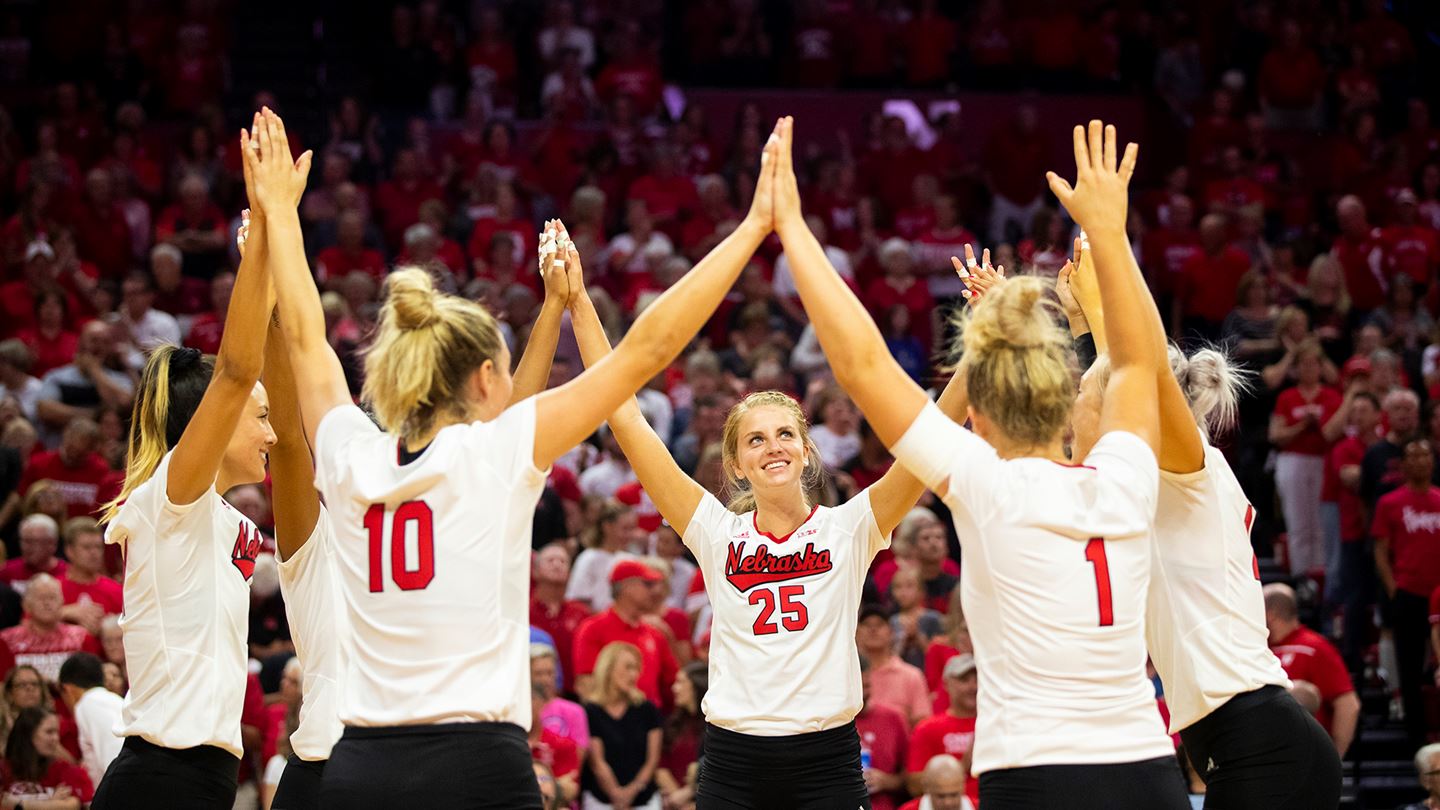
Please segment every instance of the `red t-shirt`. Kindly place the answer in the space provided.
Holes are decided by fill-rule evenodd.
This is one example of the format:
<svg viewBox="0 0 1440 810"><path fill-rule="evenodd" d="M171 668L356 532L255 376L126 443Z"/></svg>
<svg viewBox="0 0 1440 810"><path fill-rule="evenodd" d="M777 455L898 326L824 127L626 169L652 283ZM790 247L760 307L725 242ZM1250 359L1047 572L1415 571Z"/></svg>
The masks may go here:
<svg viewBox="0 0 1440 810"><path fill-rule="evenodd" d="M72 654L81 651L100 656L103 652L97 639L77 625L60 623L50 632L41 634L32 629L26 621L0 632L0 638L14 654L17 665L29 665L34 667L49 681L57 681L61 664Z"/></svg>
<svg viewBox="0 0 1440 810"><path fill-rule="evenodd" d="M1251 262L1249 256L1235 246L1226 246L1218 255L1212 256L1201 250L1187 260L1182 270L1180 295L1184 303L1183 311L1186 316L1197 317L1219 325L1235 307L1238 282L1250 270Z"/></svg>
<svg viewBox="0 0 1440 810"><path fill-rule="evenodd" d="M27 467L20 488L23 493L35 482L48 479L53 482L63 497L70 517L92 515L116 493L106 491L105 485L113 481L112 470L98 453L90 453L80 459L76 466L68 466L62 461L60 451L43 452L33 457Z"/></svg>
<svg viewBox="0 0 1440 810"><path fill-rule="evenodd" d="M637 686L650 702L668 711L672 702L671 686L679 668L667 640L661 631L643 622L632 625L619 616L612 607L585 620L579 627L575 635L573 655L575 677L592 674L600 651L610 642L621 641L634 645L641 651L642 665Z"/></svg>
<svg viewBox="0 0 1440 810"><path fill-rule="evenodd" d="M210 286L198 278L184 277L177 288L170 291L155 289L154 308L173 315L196 315L210 309Z"/></svg>
<svg viewBox="0 0 1440 810"><path fill-rule="evenodd" d="M3 784L3 795L25 801L39 801L52 798L55 790L63 785L69 787L73 795L83 803L89 803L94 797L94 789L89 776L82 767L57 760L51 762L43 778L38 783L30 781L16 781L7 762L0 760L0 784Z"/></svg>
<svg viewBox="0 0 1440 810"><path fill-rule="evenodd" d="M46 338L38 329L28 328L18 332L17 336L30 350L35 357L30 372L33 376L42 377L49 371L71 363L78 347L78 332L63 329L53 338Z"/></svg>
<svg viewBox="0 0 1440 810"><path fill-rule="evenodd" d="M1202 250L1197 231L1168 228L1158 228L1146 235L1143 244L1142 252L1145 258L1145 268L1159 294L1170 294L1177 291L1186 265L1191 259L1201 254Z"/></svg>
<svg viewBox="0 0 1440 810"><path fill-rule="evenodd" d="M547 728L542 728L539 739L529 742L533 759L548 766L555 777L560 778L579 771L578 749L574 741L556 733Z"/></svg>
<svg viewBox="0 0 1440 810"><path fill-rule="evenodd" d="M1432 625L1436 624L1440 624L1440 586L1430 593L1429 602L1429 620Z"/></svg>
<svg viewBox="0 0 1440 810"><path fill-rule="evenodd" d="M26 583L38 573L47 573L58 578L63 576L67 569L67 564L63 560L54 559L53 567L46 569L39 569L31 566L22 558L16 558L6 562L0 569L0 581L13 587L18 583ZM24 586L22 585L16 590L23 593Z"/></svg>
<svg viewBox="0 0 1440 810"><path fill-rule="evenodd" d="M110 278L119 279L131 268L131 231L119 204L111 203L106 210L98 210L87 201L78 205L72 210L69 221L73 229L78 256L95 264L102 274Z"/></svg>
<svg viewBox="0 0 1440 810"><path fill-rule="evenodd" d="M957 718L946 712L923 720L917 724L910 738L906 767L907 773L921 773L932 757L941 754L948 754L960 761L969 752L974 743L975 718ZM966 792L972 803L979 804L979 780L972 775L966 781Z"/></svg>
<svg viewBox="0 0 1440 810"><path fill-rule="evenodd" d="M1440 261L1440 237L1434 229L1420 225L1406 226L1396 225L1383 230L1381 237L1387 274L1392 278L1398 273L1404 273L1410 276L1422 287L1430 282Z"/></svg>
<svg viewBox="0 0 1440 810"><path fill-rule="evenodd" d="M647 210L657 222L665 223L673 221L695 210L698 206L698 198L694 183L686 176L662 177L646 174L630 185L628 195L629 199L637 199L646 203Z"/></svg>
<svg viewBox="0 0 1440 810"><path fill-rule="evenodd" d="M943 686L943 667L950 658L960 654L958 649L940 640L936 640L931 643L926 652L924 669L927 686L933 696L932 705L932 712L937 715L947 713L949 706L949 697Z"/></svg>
<svg viewBox="0 0 1440 810"><path fill-rule="evenodd" d="M1362 239L1355 239L1342 235L1333 242L1332 253L1342 266L1346 281L1346 286L1355 309L1365 311L1376 309L1385 303L1385 286L1388 282L1383 264L1383 243L1379 229L1374 229Z"/></svg>
<svg viewBox="0 0 1440 810"><path fill-rule="evenodd" d="M419 209L422 204L432 199L445 200L444 191L436 184L426 181L417 181L410 185L405 185L395 181L387 181L379 185L374 196L374 205L388 244L397 249L403 245L403 230L419 221Z"/></svg>
<svg viewBox="0 0 1440 810"><path fill-rule="evenodd" d="M64 598L64 604L68 605L87 601L100 605L107 615L117 615L123 612L123 587L115 580L105 576L99 576L93 583L85 584L77 583L70 579L68 573L59 578Z"/></svg>
<svg viewBox="0 0 1440 810"><path fill-rule="evenodd" d="M346 277L351 271L360 270L378 279L385 277L387 269L384 257L380 252L370 249L362 249L352 254L336 245L321 251L316 258L315 275L319 282Z"/></svg>
<svg viewBox="0 0 1440 810"><path fill-rule="evenodd" d="M1311 400L1307 400L1296 386L1286 389L1277 397L1274 413L1282 418L1287 426L1299 424L1309 412L1317 416L1317 424L1308 428L1280 448L1284 452L1323 457L1326 453L1328 445L1320 429L1336 413L1343 402L1343 396L1332 388L1321 386Z"/></svg>
<svg viewBox="0 0 1440 810"><path fill-rule="evenodd" d="M855 721L862 748L870 752L870 767L874 770L889 774L900 774L904 769L908 736L908 724L905 718L899 711L884 705L868 705L856 716ZM871 796L873 810L894 810L904 797L893 793L878 793Z"/></svg>
<svg viewBox="0 0 1440 810"><path fill-rule="evenodd" d="M1371 530L1374 538L1389 540L1397 589L1427 597L1440 583L1440 488L1431 486L1421 493L1406 485L1383 496L1378 501Z"/></svg>
<svg viewBox="0 0 1440 810"><path fill-rule="evenodd" d="M1360 466L1368 446L1355 436L1346 436L1338 441L1328 454L1326 464L1327 487L1333 488L1326 500L1338 504L1341 528L1341 538L1343 542L1355 542L1363 539L1365 534L1364 503L1359 494L1346 487L1339 479L1339 473L1345 466Z"/></svg>
<svg viewBox="0 0 1440 810"><path fill-rule="evenodd" d="M190 331L185 340L185 346L198 350L205 354L217 354L224 328L224 320L213 312L208 312L198 316L192 324Z"/></svg>
<svg viewBox="0 0 1440 810"><path fill-rule="evenodd" d="M582 602L571 600L562 602L558 610L552 611L544 601L532 596L529 617L531 625L549 634L555 642L562 671L565 676L565 687L572 685L573 675L573 649L575 636L580 626L591 614L590 609Z"/></svg>
<svg viewBox="0 0 1440 810"><path fill-rule="evenodd" d="M1278 657L1289 679L1307 681L1315 685L1322 698L1322 706L1315 716L1328 733L1331 725L1331 707L1335 699L1354 691L1350 676L1339 653L1331 643L1314 630L1302 625L1277 644L1272 644L1270 648Z"/></svg>

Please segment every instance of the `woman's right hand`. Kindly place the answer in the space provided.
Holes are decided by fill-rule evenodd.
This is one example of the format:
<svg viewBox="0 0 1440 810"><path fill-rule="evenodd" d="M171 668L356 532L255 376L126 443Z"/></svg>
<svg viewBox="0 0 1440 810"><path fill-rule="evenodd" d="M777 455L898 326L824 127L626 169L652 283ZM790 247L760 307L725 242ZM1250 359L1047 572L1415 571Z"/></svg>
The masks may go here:
<svg viewBox="0 0 1440 810"><path fill-rule="evenodd" d="M767 234L774 230L778 224L776 216L780 202L777 173L777 165L779 161L781 123L786 119L781 118L762 151L760 171L757 177L752 205L745 218L745 223L762 231Z"/></svg>
<svg viewBox="0 0 1440 810"><path fill-rule="evenodd" d="M1138 146L1133 143L1127 144L1123 157L1117 162L1118 139L1113 125L1107 126L1098 120L1091 120L1088 127L1075 126L1073 133L1077 178L1073 186L1053 171L1046 174L1050 188L1075 221L1092 234L1099 232L1124 234L1126 228L1128 208L1128 186L1138 155Z"/></svg>

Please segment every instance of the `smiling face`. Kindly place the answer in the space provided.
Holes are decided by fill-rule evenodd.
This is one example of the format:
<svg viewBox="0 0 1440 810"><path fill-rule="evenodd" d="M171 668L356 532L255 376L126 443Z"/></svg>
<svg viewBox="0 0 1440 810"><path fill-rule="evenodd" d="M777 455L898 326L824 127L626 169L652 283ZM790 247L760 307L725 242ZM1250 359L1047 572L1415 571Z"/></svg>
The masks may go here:
<svg viewBox="0 0 1440 810"><path fill-rule="evenodd" d="M749 409L739 418L733 475L748 482L754 490L799 486L808 457L801 427L792 413L779 406L766 405Z"/></svg>
<svg viewBox="0 0 1440 810"><path fill-rule="evenodd" d="M222 466L222 478L228 478L232 485L254 483L264 480L269 450L276 442L276 436L270 424L268 396L263 385L257 381L254 387L228 444Z"/></svg>

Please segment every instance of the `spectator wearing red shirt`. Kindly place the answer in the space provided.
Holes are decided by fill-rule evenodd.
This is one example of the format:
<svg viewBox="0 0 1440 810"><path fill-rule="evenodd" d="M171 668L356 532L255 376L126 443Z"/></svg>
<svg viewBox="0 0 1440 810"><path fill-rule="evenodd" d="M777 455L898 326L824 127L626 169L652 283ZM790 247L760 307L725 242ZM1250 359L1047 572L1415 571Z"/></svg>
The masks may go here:
<svg viewBox="0 0 1440 810"><path fill-rule="evenodd" d="M68 563L66 571L59 577L64 603L62 620L78 625L98 637L104 617L121 614L123 610L123 588L117 581L104 574L105 552L102 531L94 519L88 516L71 518L64 526L64 540Z"/></svg>
<svg viewBox="0 0 1440 810"><path fill-rule="evenodd" d="M532 565L530 624L548 633L555 642L562 672L574 677L573 647L575 635L583 622L592 614L583 602L563 599L571 571L570 555L562 542L554 542L535 552Z"/></svg>
<svg viewBox="0 0 1440 810"><path fill-rule="evenodd" d="M1440 489L1430 483L1435 464L1433 450L1428 439L1418 438L1405 443L1401 468L1405 481L1404 485L1381 497L1377 503L1372 529L1377 574L1389 598L1389 623L1393 631L1407 732L1415 745L1424 744L1427 731L1425 708L1421 691L1429 629L1429 596L1440 584Z"/></svg>
<svg viewBox="0 0 1440 810"><path fill-rule="evenodd" d="M436 184L423 176L419 159L415 149L403 148L396 153L391 179L380 184L376 190L374 204L387 245L398 249L403 243L403 234L406 228L419 221L419 208L424 202L434 199L444 199L444 191Z"/></svg>
<svg viewBox="0 0 1440 810"><path fill-rule="evenodd" d="M79 257L97 266L102 275L109 278L121 278L131 269L132 254L131 233L120 205L114 199L112 175L104 168L94 168L86 175L84 195L73 208L68 220L75 234Z"/></svg>
<svg viewBox="0 0 1440 810"><path fill-rule="evenodd" d="M1208 340L1218 339L1224 319L1236 306L1236 293L1240 280L1251 268L1250 257L1243 251L1229 242L1226 219L1217 213L1202 217L1199 229L1200 251L1188 259L1182 267L1179 284L1173 304L1171 321L1172 337L1179 338L1182 333L1193 332Z"/></svg>
<svg viewBox="0 0 1440 810"><path fill-rule="evenodd" d="M1015 242L1029 228L1032 218L1044 205L1042 190L1044 173L1050 162L1049 139L1039 125L1038 111L1032 104L1022 104L1016 111L1012 121L995 129L985 145L982 164L985 168L988 184L995 194L989 224L991 240Z"/></svg>
<svg viewBox="0 0 1440 810"><path fill-rule="evenodd" d="M1268 207L1269 200L1265 187L1246 174L1246 167L1239 146L1230 146L1221 151L1220 174L1205 185L1204 200L1207 210L1213 213L1221 213L1231 216L1238 216L1242 209L1252 206Z"/></svg>
<svg viewBox="0 0 1440 810"><path fill-rule="evenodd" d="M1367 450L1380 439L1380 406L1377 398L1365 390L1348 394L1349 404L1343 408L1347 411L1350 431L1331 448L1326 458L1326 486L1338 510L1339 546L1334 577L1327 576L1327 590L1334 581L1333 592L1345 606L1345 652L1347 661L1358 653L1370 619L1367 612L1373 601L1373 569L1372 554L1366 543L1366 504L1361 496L1362 464Z"/></svg>
<svg viewBox="0 0 1440 810"><path fill-rule="evenodd" d="M1344 415L1338 412L1344 400L1339 392L1321 384L1323 350L1312 341L1296 349L1297 384L1279 393L1270 422L1269 439L1279 450L1275 471L1275 483L1280 497L1288 535L1287 547L1291 574L1305 576L1325 569L1323 529L1319 519L1325 461L1331 438L1338 435L1344 424Z"/></svg>
<svg viewBox="0 0 1440 810"><path fill-rule="evenodd" d="M1188 196L1177 194L1170 198L1160 225L1147 232L1142 243L1142 252L1146 273L1152 290L1163 306L1178 291L1186 264L1190 259L1201 254L1202 250L1199 233L1194 226L1194 205Z"/></svg>
<svg viewBox="0 0 1440 810"><path fill-rule="evenodd" d="M55 578L66 574L67 564L55 556L59 540L59 528L53 518L42 513L36 513L22 519L19 530L21 553L19 558L10 560L0 567L0 581L8 585L23 596L28 588L31 579L40 574L48 574Z"/></svg>
<svg viewBox="0 0 1440 810"><path fill-rule="evenodd" d="M917 722L931 713L923 671L905 662L894 653L894 634L889 617L884 609L876 605L868 605L861 608L856 635L857 647L861 655L868 663L869 683L873 685L873 693L865 702L886 705L898 711L905 720L907 730Z"/></svg>
<svg viewBox="0 0 1440 810"><path fill-rule="evenodd" d="M194 316L205 312L209 305L209 285L199 279L187 277L182 274L183 255L175 246L167 244L153 246L149 255L150 276L153 284L154 308L182 319L182 324L190 322L188 316Z"/></svg>
<svg viewBox="0 0 1440 810"><path fill-rule="evenodd" d="M28 243L23 250L23 276L19 279L0 285L0 335L15 336L36 325L39 299L43 293L62 288L56 251L50 243L41 238ZM68 312L61 315L67 320L61 326L69 326L68 314L78 312L78 301L71 292L65 291Z"/></svg>
<svg viewBox="0 0 1440 810"><path fill-rule="evenodd" d="M0 631L0 639L14 655L17 665L33 666L49 682L56 682L63 661L75 652L87 652L99 656L102 651L97 639L79 626L62 622L63 594L57 578L42 573L31 581L23 596L22 602L26 615L19 625Z"/></svg>
<svg viewBox="0 0 1440 810"><path fill-rule="evenodd" d="M56 289L46 289L34 295L34 327L20 330L17 336L26 344L34 358L31 372L37 377L42 377L51 370L64 366L72 362L79 343L79 335L74 329L66 296Z"/></svg>
<svg viewBox="0 0 1440 810"><path fill-rule="evenodd" d="M917 14L904 25L900 36L903 43L901 50L905 55L906 85L917 87L933 86L946 80L950 74L949 60L957 45L957 28L953 21L939 12L937 0L922 0Z"/></svg>
<svg viewBox="0 0 1440 810"><path fill-rule="evenodd" d="M528 744L535 762L545 764L551 771L559 788L560 805L566 806L578 796L580 752L574 741L548 728L538 720L547 702L544 691L538 687L532 687L532 721L528 734Z"/></svg>
<svg viewBox="0 0 1440 810"><path fill-rule="evenodd" d="M1440 233L1420 221L1418 198L1412 189L1402 188L1395 197L1396 223L1380 231L1386 276L1392 278L1402 273L1414 279L1417 292L1421 296L1434 280L1436 271L1440 264Z"/></svg>
<svg viewBox="0 0 1440 810"><path fill-rule="evenodd" d="M1383 306L1388 286L1388 278L1384 264L1384 242L1380 229L1370 227L1364 203L1355 195L1346 195L1336 203L1336 213L1341 232L1333 244L1331 254L1340 264L1345 277L1345 285L1351 299L1352 308L1362 314Z"/></svg>
<svg viewBox="0 0 1440 810"><path fill-rule="evenodd" d="M515 85L518 74L518 62L510 34L506 31L500 9L493 6L486 6L480 11L475 39L466 50L466 57L472 90L489 98L493 106L500 107L514 106L515 98Z"/></svg>
<svg viewBox="0 0 1440 810"><path fill-rule="evenodd" d="M978 675L974 658L969 654L960 654L947 661L943 671L943 684L949 698L949 706L945 712L925 719L916 725L910 739L906 768L906 783L913 796L923 793L923 774L928 763L938 755L947 754L962 762L973 746L974 740ZM974 804L979 802L979 779L970 778L965 781L964 790Z"/></svg>
<svg viewBox="0 0 1440 810"><path fill-rule="evenodd" d="M452 273L459 279L467 277L467 262L459 243L445 235L447 227L447 210L442 200L428 200L420 206L420 225L427 227L434 236L433 260L437 261ZM410 236L416 227L412 225L406 234L406 248L396 261L397 265L414 263L416 254L422 248L410 246Z"/></svg>
<svg viewBox="0 0 1440 810"><path fill-rule="evenodd" d="M637 112L647 117L660 100L661 75L653 59L642 51L638 43L639 31L636 22L628 21L620 25L614 39L611 57L596 79L596 92L607 105L612 104L617 96L629 96L633 101Z"/></svg>
<svg viewBox="0 0 1440 810"><path fill-rule="evenodd" d="M350 210L341 213L337 219L337 244L321 251L316 258L315 273L317 280L331 288L352 272L358 270L378 279L382 279L388 270L383 254L364 245L365 224L364 216L358 211Z"/></svg>
<svg viewBox="0 0 1440 810"><path fill-rule="evenodd" d="M52 711L39 706L22 709L13 722L7 742L4 761L0 761L0 791L9 807L19 808L26 804L36 807L87 806L94 796L94 787L89 776L83 768L66 760L69 755L62 749L59 717ZM73 805L63 805L56 791L63 791L74 801Z"/></svg>
<svg viewBox="0 0 1440 810"><path fill-rule="evenodd" d="M633 645L641 651L642 659L638 687L650 702L658 706L668 706L673 699L671 688L678 667L664 633L644 621L644 616L651 608L656 590L651 585L664 579L658 571L636 560L621 560L614 565L609 576L614 601L608 609L584 621L576 631L573 654L576 692L584 696L592 694L595 685L592 677L600 651L609 643L620 641Z"/></svg>
<svg viewBox="0 0 1440 810"><path fill-rule="evenodd" d="M675 146L667 142L659 142L652 148L650 171L638 178L630 185L627 198L644 202L648 212L656 227L665 232L673 239L680 238L682 222L692 216L698 207L699 201L695 185L690 178L680 173L680 154Z"/></svg>
<svg viewBox="0 0 1440 810"><path fill-rule="evenodd" d="M1305 43L1299 22L1288 18L1281 25L1279 41L1263 58L1260 65L1258 84L1262 103L1270 127L1277 129L1312 129L1319 125L1320 100L1327 76L1325 70L1314 50Z"/></svg>
<svg viewBox="0 0 1440 810"><path fill-rule="evenodd" d="M235 279L234 274L227 271L217 274L209 283L209 297L211 309L195 318L185 339L185 346L197 349L206 354L217 354L224 328L226 315Z"/></svg>
<svg viewBox="0 0 1440 810"><path fill-rule="evenodd" d="M1302 681L1312 684L1320 694L1322 703L1316 717L1335 742L1339 755L1343 758L1354 737L1361 706L1346 668L1337 650L1328 640L1299 621L1298 603L1293 589L1282 583L1273 583L1264 587L1264 599L1270 649L1277 655L1288 677L1295 681Z"/></svg>
<svg viewBox="0 0 1440 810"><path fill-rule="evenodd" d="M920 779L922 789L916 798L902 806L899 810L973 810L976 802L972 798L967 806L966 801L969 797L967 788L968 782L966 770L961 761L947 754L940 754L933 757L926 763Z"/></svg>
<svg viewBox="0 0 1440 810"><path fill-rule="evenodd" d="M901 209L910 201L914 177L929 170L929 157L914 146L904 120L894 115L884 119L880 148L871 151L862 162L861 173L865 186L885 210L894 211ZM844 223L832 221L832 226L837 233L845 230ZM1035 183L1038 197L1039 180Z"/></svg>
<svg viewBox="0 0 1440 810"><path fill-rule="evenodd" d="M113 471L96 450L100 437L99 428L94 421L84 418L70 420L63 432L58 450L39 453L30 460L21 483L21 492L27 491L36 481L47 480L52 482L65 500L69 517L95 514L113 495L107 486L114 481Z"/></svg>
<svg viewBox="0 0 1440 810"><path fill-rule="evenodd" d="M909 312L913 331L924 347L932 346L935 305L929 286L915 274L913 254L910 243L897 237L885 241L880 247L878 259L884 275L871 282L865 290L865 300L876 322L882 322L892 306L902 306Z"/></svg>
<svg viewBox="0 0 1440 810"><path fill-rule="evenodd" d="M869 765L862 773L875 810L894 810L904 798L905 781L904 772L909 724L904 714L884 701L872 700L873 664L862 655L861 668L863 704L854 721L860 738L862 762L868 753Z"/></svg>
<svg viewBox="0 0 1440 810"><path fill-rule="evenodd" d="M528 246L535 237L535 230L530 222L519 215L518 201L512 186L507 183L502 183L496 187L493 209L487 211L476 219L468 241L468 253L474 265L474 275L481 276L484 263L490 255L496 235L503 233L513 237L509 245L516 266L527 265L526 259L530 256Z"/></svg>
<svg viewBox="0 0 1440 810"><path fill-rule="evenodd" d="M731 203L729 187L722 176L714 174L701 176L696 183L698 208L685 223L680 233L680 246L687 257L696 263L711 251L721 240L719 229L721 222L738 221L739 217Z"/></svg>
<svg viewBox="0 0 1440 810"><path fill-rule="evenodd" d="M224 214L211 200L206 182L199 174L189 174L179 183L179 202L166 208L156 222L156 242L173 244L184 256L183 267L185 274L201 278L211 278L224 264L226 260L228 222Z"/></svg>

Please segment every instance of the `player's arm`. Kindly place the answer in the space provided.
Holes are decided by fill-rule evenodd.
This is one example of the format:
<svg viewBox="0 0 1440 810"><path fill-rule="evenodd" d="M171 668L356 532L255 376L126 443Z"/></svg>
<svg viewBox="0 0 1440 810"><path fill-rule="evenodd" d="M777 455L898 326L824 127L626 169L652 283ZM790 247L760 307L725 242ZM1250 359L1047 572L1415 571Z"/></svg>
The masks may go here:
<svg viewBox="0 0 1440 810"><path fill-rule="evenodd" d="M275 295L270 272L264 231L263 214L254 211L255 188L247 173L247 188L252 198L252 223L228 307L226 324L216 358L213 375L198 407L174 449L166 482L167 497L174 504L192 504L214 485L229 442L250 401L252 391L262 372L269 314ZM241 132L241 149L248 152L249 133ZM256 415L263 420L268 415L263 412Z"/></svg>
<svg viewBox="0 0 1440 810"><path fill-rule="evenodd" d="M279 560L283 562L291 557L310 537L319 518L320 502L314 483L314 468L300 416L299 399L287 349L278 319L272 318L267 342L264 381L270 401L270 418L277 440L269 454L269 468L272 480L274 528Z"/></svg>
<svg viewBox="0 0 1440 810"><path fill-rule="evenodd" d="M890 448L899 442L929 401L923 390L896 364L871 316L827 260L822 247L804 222L792 160L793 122L787 118L782 121L781 147L776 179L775 221L801 299L838 382L857 404L881 440Z"/></svg>
<svg viewBox="0 0 1440 810"><path fill-rule="evenodd" d="M562 317L569 302L569 290L563 261L549 261L550 257L542 252L539 256L539 271L543 281L545 294L540 311L530 331L524 350L513 375L512 395L507 405L512 405L544 390L548 381L560 333ZM546 223L547 229L557 225L555 220Z"/></svg>
<svg viewBox="0 0 1440 810"><path fill-rule="evenodd" d="M1112 370L1100 417L1101 433L1122 429L1142 437L1159 455L1161 442L1156 386L1162 371L1168 373L1163 325L1131 251L1125 228L1128 203L1128 189L1139 147L1130 143L1117 163L1117 140L1113 126L1105 128L1099 120L1092 120L1088 129L1076 126L1073 136L1078 181L1073 186L1053 172L1046 173L1050 187L1075 220L1087 231L1094 254L1098 292L1107 318L1107 341Z"/></svg>
<svg viewBox="0 0 1440 810"><path fill-rule="evenodd" d="M302 423L312 447L321 421L330 410L352 402L339 359L327 340L321 300L304 252L303 236L297 207L310 171L312 153L308 150L292 163L283 121L267 108L256 118L258 152L243 142L241 151L247 178L253 178L259 203L264 213L270 254L268 263L274 277L276 301L297 387Z"/></svg>
<svg viewBox="0 0 1440 810"><path fill-rule="evenodd" d="M533 457L535 465L543 469L592 432L628 398L677 356L713 313L749 259L771 230L773 188L778 140L774 135L764 149L761 169L751 209L739 227L678 282L647 307L614 352L565 385L536 396L537 424L547 426L535 435ZM572 247L566 260L579 260Z"/></svg>
<svg viewBox="0 0 1440 810"><path fill-rule="evenodd" d="M667 447L646 421L635 398L631 396L609 417L610 428L641 484L667 522L683 535L705 493L704 489L680 468ZM577 287L575 298L571 303L572 322L583 362L587 368L594 367L611 354L611 347L594 306L582 282ZM583 278L579 257L575 256L566 270Z"/></svg>

